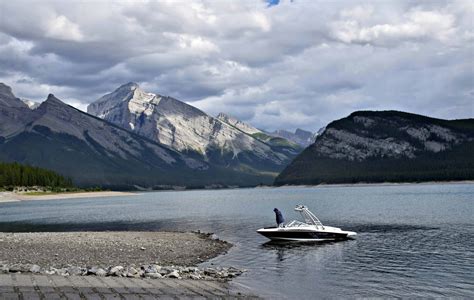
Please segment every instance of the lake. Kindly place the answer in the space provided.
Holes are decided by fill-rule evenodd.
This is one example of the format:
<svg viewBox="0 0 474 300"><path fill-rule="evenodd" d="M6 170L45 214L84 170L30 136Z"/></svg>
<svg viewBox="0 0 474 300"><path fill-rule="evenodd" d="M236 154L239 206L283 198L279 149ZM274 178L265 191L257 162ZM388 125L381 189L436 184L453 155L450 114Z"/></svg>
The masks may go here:
<svg viewBox="0 0 474 300"><path fill-rule="evenodd" d="M428 184L308 187L151 192L125 197L97 198L0 203L0 231L65 231L88 230L169 230L214 232L218 237L236 245L227 253L203 265L235 266L249 271L234 281L251 287L270 297L290 298L341 297L474 297L474 184ZM256 233L256 229L274 224L274 206L282 211L286 220L299 219L299 214L292 209L298 204L305 204L318 216L322 223L359 233L356 240L319 244L293 244L275 245Z"/></svg>

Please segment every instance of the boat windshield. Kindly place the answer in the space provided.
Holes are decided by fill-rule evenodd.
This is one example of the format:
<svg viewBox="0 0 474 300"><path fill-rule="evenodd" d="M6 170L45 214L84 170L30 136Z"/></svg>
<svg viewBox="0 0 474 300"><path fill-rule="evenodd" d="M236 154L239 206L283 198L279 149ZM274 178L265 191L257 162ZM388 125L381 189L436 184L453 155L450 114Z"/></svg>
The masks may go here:
<svg viewBox="0 0 474 300"><path fill-rule="evenodd" d="M286 225L289 227L296 227L308 225L313 225L317 227L321 227L324 228L324 226L320 221L306 206L302 205L298 205L295 207L295 211L299 211L302 216L305 222L293 221Z"/></svg>

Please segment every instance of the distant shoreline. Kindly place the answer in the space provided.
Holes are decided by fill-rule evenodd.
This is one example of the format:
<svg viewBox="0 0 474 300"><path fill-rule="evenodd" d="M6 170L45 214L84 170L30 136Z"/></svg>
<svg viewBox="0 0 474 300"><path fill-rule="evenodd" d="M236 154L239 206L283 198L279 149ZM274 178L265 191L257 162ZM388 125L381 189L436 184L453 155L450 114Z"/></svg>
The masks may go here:
<svg viewBox="0 0 474 300"><path fill-rule="evenodd" d="M0 192L0 203L27 201L50 200L56 200L71 199L109 197L126 196L131 196L149 192L189 191L216 190L222 190L225 188L220 188L218 189L188 189L178 190L174 189L166 190L127 191L115 191L73 192L56 193L37 195L30 195L22 193L10 192ZM398 186L421 185L426 185L467 184L474 184L474 180L467 180L463 181L438 181L416 182L392 182L370 183L352 183L330 184L306 185L308 184L296 185L268 186L244 187L231 187L226 189L257 189L278 188L282 189L291 188L320 188L343 187L358 187L381 186Z"/></svg>
<svg viewBox="0 0 474 300"><path fill-rule="evenodd" d="M23 193L7 192L0 192L0 203L8 202L29 201L45 200L66 199L90 198L104 197L108 197L125 196L138 195L134 192L112 191L99 191L89 192L85 192L57 193L53 193L49 194L47 193L40 195L28 195Z"/></svg>
<svg viewBox="0 0 474 300"><path fill-rule="evenodd" d="M290 185L272 186L270 187L281 188L304 187L310 188L319 187L353 187L376 186L394 186L417 185L430 185L437 184L435 185L458 184L474 184L474 180L465 180L463 181L437 181L415 182L391 182L369 183L362 183L364 182L356 183L337 183L331 184L323 183L315 185L306 184L296 185Z"/></svg>

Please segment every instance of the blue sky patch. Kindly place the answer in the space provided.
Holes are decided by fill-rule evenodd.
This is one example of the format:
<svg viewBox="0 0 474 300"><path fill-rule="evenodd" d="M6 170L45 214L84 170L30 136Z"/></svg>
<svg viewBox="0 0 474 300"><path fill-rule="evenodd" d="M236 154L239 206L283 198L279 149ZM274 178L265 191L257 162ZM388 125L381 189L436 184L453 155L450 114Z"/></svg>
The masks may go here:
<svg viewBox="0 0 474 300"><path fill-rule="evenodd" d="M266 1L268 5L268 7L275 6L279 4L280 0L266 0Z"/></svg>

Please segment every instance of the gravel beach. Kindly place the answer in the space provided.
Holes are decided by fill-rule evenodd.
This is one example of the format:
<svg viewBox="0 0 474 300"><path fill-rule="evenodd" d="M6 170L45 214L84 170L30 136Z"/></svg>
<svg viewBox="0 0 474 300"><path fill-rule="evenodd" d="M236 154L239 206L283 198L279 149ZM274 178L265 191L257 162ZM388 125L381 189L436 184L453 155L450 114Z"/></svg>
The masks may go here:
<svg viewBox="0 0 474 300"><path fill-rule="evenodd" d="M50 266L58 268L70 265L79 266L108 266L119 265L124 266L152 264L187 266L192 266L226 252L232 245L226 242L212 239L209 235L196 233L168 232L40 232L36 233L0 233L0 263L11 265L18 264L36 264L42 266Z"/></svg>

